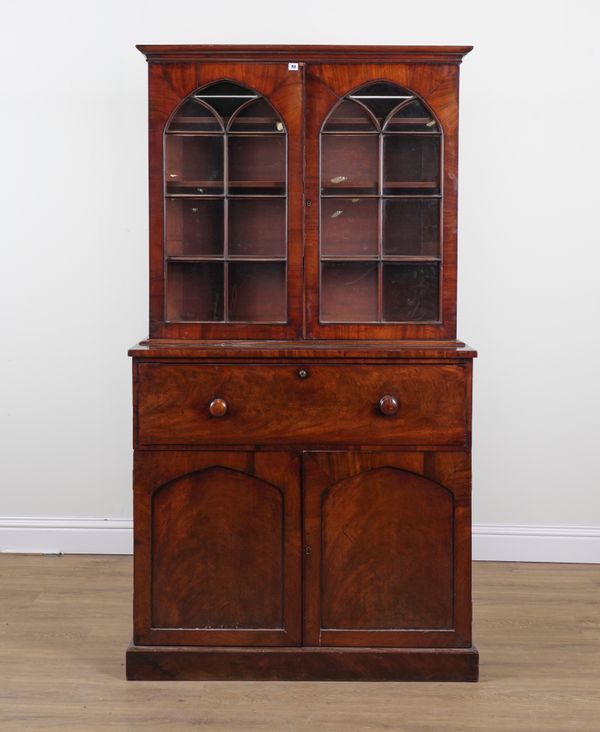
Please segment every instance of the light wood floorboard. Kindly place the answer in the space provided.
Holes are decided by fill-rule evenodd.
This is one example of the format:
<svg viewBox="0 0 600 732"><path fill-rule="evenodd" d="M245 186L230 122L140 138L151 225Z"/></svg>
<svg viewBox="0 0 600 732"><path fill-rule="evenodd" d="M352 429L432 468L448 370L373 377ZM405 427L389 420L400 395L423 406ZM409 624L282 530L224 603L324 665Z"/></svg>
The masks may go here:
<svg viewBox="0 0 600 732"><path fill-rule="evenodd" d="M481 680L479 684L404 683L180 682L127 682L124 677L124 653L131 634L131 559L127 557L0 555L0 730L206 730L212 732L338 732L405 731L465 732L473 730L535 731L600 730L600 566L480 563L474 566L475 641L481 654Z"/></svg>

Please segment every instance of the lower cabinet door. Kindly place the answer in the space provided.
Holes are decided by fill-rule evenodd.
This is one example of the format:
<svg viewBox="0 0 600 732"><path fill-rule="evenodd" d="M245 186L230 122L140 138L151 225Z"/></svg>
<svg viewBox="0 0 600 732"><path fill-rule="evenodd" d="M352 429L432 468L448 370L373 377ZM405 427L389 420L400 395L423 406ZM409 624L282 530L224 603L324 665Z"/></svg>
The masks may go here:
<svg viewBox="0 0 600 732"><path fill-rule="evenodd" d="M135 456L134 481L135 554L134 639L138 645L297 645L301 643L301 557L300 458L289 453L162 451L138 451Z"/></svg>
<svg viewBox="0 0 600 732"><path fill-rule="evenodd" d="M466 453L333 453L304 453L304 644L313 646L428 647L471 646L470 459Z"/></svg>

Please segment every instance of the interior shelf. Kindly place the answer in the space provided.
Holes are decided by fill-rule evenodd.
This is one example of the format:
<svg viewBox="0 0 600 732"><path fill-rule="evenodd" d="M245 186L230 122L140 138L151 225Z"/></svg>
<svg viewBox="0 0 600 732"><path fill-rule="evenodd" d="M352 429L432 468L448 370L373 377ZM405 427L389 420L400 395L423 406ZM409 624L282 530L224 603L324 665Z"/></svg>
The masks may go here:
<svg viewBox="0 0 600 732"><path fill-rule="evenodd" d="M235 194L231 193L224 194L224 193L217 194L211 193L204 195L200 193L168 193L165 194L165 198L181 198L203 200L221 200L225 198L230 199L284 199L287 197L285 193L262 193L258 194L248 193Z"/></svg>
<svg viewBox="0 0 600 732"><path fill-rule="evenodd" d="M337 255L321 255L321 261L344 262L360 261L373 262L404 262L408 263L413 262L440 262L441 258L437 256L423 255L390 255L386 254L378 255L365 255L339 254Z"/></svg>
<svg viewBox="0 0 600 732"><path fill-rule="evenodd" d="M261 180L257 181L251 180L245 180L241 181L229 180L228 182L230 186L242 188L260 188L285 187L285 181L271 181ZM219 188L223 188L223 181L189 180L172 179L167 181L167 185L173 184L174 185L189 187L200 187L207 188L212 187Z"/></svg>
<svg viewBox="0 0 600 732"><path fill-rule="evenodd" d="M275 124L279 121L275 117L257 116L251 116L239 117L236 118L236 125L246 125L271 123ZM178 115L177 120L178 123L187 123L189 124L198 123L198 117L194 116ZM282 129L280 130L274 130L273 132L261 130L259 134L281 134L285 131ZM167 130L167 134L187 134L187 132L178 130ZM211 130L211 134L216 135L214 134L219 131ZM231 134L235 134L235 131L231 131Z"/></svg>
<svg viewBox="0 0 600 732"><path fill-rule="evenodd" d="M188 262L192 263L199 262L286 262L286 256L279 256L225 255L172 255L166 257L166 262Z"/></svg>
<svg viewBox="0 0 600 732"><path fill-rule="evenodd" d="M436 181L385 181L385 187L395 189L417 189L421 188L426 189L436 189L440 184Z"/></svg>
<svg viewBox="0 0 600 732"><path fill-rule="evenodd" d="M348 189L339 189L339 192L329 193L321 193L321 198L324 199L338 198L365 199L377 199L381 198L384 200L388 198L393 200L400 199L441 199L443 194L437 193L426 193L404 194L396 194L384 193L381 197L377 194L365 194L349 193L343 192Z"/></svg>
<svg viewBox="0 0 600 732"><path fill-rule="evenodd" d="M381 134L378 130L351 129L347 130L323 130L321 134L325 136L339 136L350 135L373 136L377 136ZM418 136L422 135L433 136L440 136L440 132L436 130L397 130L389 128L385 130L385 135L413 135ZM361 125L361 120L348 120L349 127L352 124L357 125ZM419 123L419 118L415 121Z"/></svg>
<svg viewBox="0 0 600 732"><path fill-rule="evenodd" d="M384 188L403 189L436 189L440 184L436 181L385 181ZM333 184L322 186L322 190L333 191L347 191L351 192L355 189L362 189L374 187L373 181L355 182L350 186L341 186ZM369 195L377 196L377 194L356 194L360 197L366 197ZM334 193L328 193L322 195L337 195Z"/></svg>

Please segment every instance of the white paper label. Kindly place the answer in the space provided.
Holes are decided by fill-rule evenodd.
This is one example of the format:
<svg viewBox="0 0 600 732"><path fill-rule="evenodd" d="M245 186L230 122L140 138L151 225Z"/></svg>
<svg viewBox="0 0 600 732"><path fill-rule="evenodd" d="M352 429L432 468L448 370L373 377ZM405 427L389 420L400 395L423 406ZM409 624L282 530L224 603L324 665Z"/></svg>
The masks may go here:
<svg viewBox="0 0 600 732"><path fill-rule="evenodd" d="M291 71L298 71L299 67L299 64L296 62L292 62L288 63L288 70Z"/></svg>

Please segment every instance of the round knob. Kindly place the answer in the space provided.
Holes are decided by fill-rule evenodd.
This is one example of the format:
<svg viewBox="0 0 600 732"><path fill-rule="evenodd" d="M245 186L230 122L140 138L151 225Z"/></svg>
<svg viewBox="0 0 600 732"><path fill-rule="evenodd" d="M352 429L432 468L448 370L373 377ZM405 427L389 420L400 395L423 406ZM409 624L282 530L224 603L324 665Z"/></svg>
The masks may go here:
<svg viewBox="0 0 600 732"><path fill-rule="evenodd" d="M225 399L219 398L215 398L210 402L209 409L211 416L216 417L221 417L225 416L228 410L228 405Z"/></svg>
<svg viewBox="0 0 600 732"><path fill-rule="evenodd" d="M395 396L391 395L383 395L379 401L378 406L380 412L385 416L390 416L394 415L398 412L399 406L398 400Z"/></svg>
<svg viewBox="0 0 600 732"><path fill-rule="evenodd" d="M308 372L307 370L302 368L302 369L299 370L298 373L299 378L304 379L306 379L308 376Z"/></svg>

